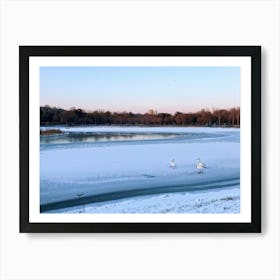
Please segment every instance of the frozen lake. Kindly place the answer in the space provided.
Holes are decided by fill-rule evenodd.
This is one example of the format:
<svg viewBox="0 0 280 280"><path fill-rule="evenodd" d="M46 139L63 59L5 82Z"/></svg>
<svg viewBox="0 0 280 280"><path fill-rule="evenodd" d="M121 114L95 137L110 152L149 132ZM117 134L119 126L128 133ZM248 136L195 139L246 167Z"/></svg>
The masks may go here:
<svg viewBox="0 0 280 280"><path fill-rule="evenodd" d="M216 189L230 189L239 185L240 175L240 130L236 128L204 128L182 127L110 127L92 126L90 127L59 127L65 133L51 136L41 136L40 155L40 192L41 212L50 211L59 212L64 208L91 203L106 204L119 199L123 200L143 196L200 191L210 191ZM197 157L201 159L207 166L202 174L197 173L196 164ZM171 169L169 165L171 159L175 159L176 167ZM155 206L152 213L156 213Z"/></svg>

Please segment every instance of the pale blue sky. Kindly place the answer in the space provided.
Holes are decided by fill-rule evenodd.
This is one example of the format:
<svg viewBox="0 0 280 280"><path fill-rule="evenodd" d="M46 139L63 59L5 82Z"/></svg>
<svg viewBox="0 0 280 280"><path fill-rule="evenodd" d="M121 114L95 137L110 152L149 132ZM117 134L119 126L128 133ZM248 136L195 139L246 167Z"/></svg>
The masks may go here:
<svg viewBox="0 0 280 280"><path fill-rule="evenodd" d="M195 67L40 67L40 106L46 105L60 107L66 109L73 107L89 110L106 110L119 112L124 111L136 113L145 113L150 109L154 109L160 112L176 113L176 111L185 112L194 112L204 108L230 108L240 106L240 67L202 67L199 66Z"/></svg>

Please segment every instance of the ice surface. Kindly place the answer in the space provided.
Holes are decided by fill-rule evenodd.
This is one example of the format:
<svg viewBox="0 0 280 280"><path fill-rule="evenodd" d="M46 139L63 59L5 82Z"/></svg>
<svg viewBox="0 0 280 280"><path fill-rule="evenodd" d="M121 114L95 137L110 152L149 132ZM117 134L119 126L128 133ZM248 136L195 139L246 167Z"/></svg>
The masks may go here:
<svg viewBox="0 0 280 280"><path fill-rule="evenodd" d="M40 152L40 198L43 211L92 202L104 203L114 200L146 195L154 195L164 193L189 192L196 190L211 190L215 188L224 188L239 185L240 167L240 158L239 129L233 128L203 128L169 127L83 127L59 128L64 131L78 133L93 132L100 133L104 132L125 133L129 132L140 133L177 133L179 137L157 140L124 142L120 141L110 141L113 143L91 143L85 146L80 143L57 145L44 145ZM202 174L198 174L195 165L197 157L206 163L207 167ZM189 139L183 135L193 133L203 136ZM171 159L175 159L176 166L173 170L169 165ZM82 194L82 199L78 198L77 194Z"/></svg>
<svg viewBox="0 0 280 280"><path fill-rule="evenodd" d="M41 129L58 129L58 127L61 131L70 132L144 132L179 133L192 132L201 133L205 132L214 133L219 133L230 132L232 133L241 131L237 128L217 127L183 127L162 126L158 127L150 126L77 126L73 127L69 126L70 127L60 126L45 126Z"/></svg>

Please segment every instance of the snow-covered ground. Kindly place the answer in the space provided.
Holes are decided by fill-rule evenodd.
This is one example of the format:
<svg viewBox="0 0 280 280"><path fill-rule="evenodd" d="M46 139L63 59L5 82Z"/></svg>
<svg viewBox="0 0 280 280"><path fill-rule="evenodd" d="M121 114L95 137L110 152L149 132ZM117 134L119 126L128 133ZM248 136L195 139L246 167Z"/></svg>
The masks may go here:
<svg viewBox="0 0 280 280"><path fill-rule="evenodd" d="M57 213L67 213L71 214L84 213L131 213L129 214L138 213L195 213L206 213L210 214L219 213L240 213L240 192L239 185L228 189L216 189L211 191L175 193L141 197L119 200L115 202L89 204L54 211Z"/></svg>
<svg viewBox="0 0 280 280"><path fill-rule="evenodd" d="M154 201L161 201L166 194L171 200L171 204L182 197L182 193L187 193L189 198L194 199L192 192L204 190L206 195L212 193L215 188L229 188L225 191L233 191L239 183L240 171L240 152L239 129L233 128L202 128L168 127L87 127L59 128L68 133L78 134L89 133L101 135L105 133L145 133L173 134L173 136L159 139L127 141L122 140L104 141L67 141L60 144L56 141L41 145L40 158L40 195L42 211L54 210L58 212L62 208L93 202L100 203L114 203L112 200L123 199L115 205L124 205L123 209L133 209L129 206L122 203L136 203L140 207L132 208L139 212L150 207L142 208L135 202L134 196L139 203L149 201L148 195L153 196ZM207 167L202 174L198 174L195 164L198 157L206 163ZM164 204L151 202L153 211L158 207L159 211L163 212ZM239 206L236 199L225 202L237 204L232 208L234 213ZM176 165L174 169L169 167L170 159L175 159ZM182 211L192 212L191 206L184 206ZM123 212L119 206L112 207L118 213ZM57 135L52 138L56 140L64 135ZM212 206L207 206L205 212L210 211ZM193 195L201 196L202 192L198 193ZM100 209L105 211L105 204Z"/></svg>

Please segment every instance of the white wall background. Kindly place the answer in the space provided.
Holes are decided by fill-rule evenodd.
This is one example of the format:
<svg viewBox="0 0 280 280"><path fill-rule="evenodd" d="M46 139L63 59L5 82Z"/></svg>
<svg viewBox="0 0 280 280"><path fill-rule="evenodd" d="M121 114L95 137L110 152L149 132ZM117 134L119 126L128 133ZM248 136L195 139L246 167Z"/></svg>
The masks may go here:
<svg viewBox="0 0 280 280"><path fill-rule="evenodd" d="M0 5L1 78L0 85L1 94L0 105L1 128L0 221L0 279L131 279L275 279L280 280L280 238L279 123L279 101L280 1L273 0L173 1L150 0L136 1L29 1L1 0ZM262 74L262 140L263 234L258 234L19 234L19 204L18 93L18 45L246 45L263 45Z"/></svg>

